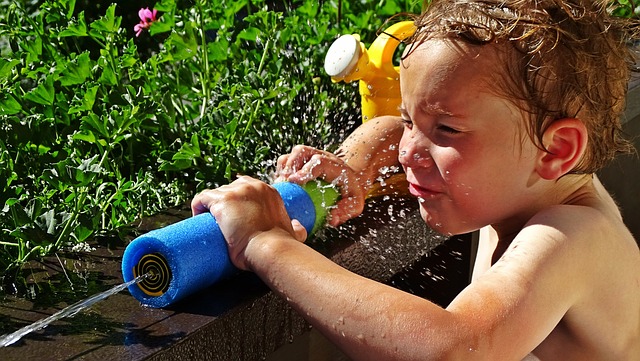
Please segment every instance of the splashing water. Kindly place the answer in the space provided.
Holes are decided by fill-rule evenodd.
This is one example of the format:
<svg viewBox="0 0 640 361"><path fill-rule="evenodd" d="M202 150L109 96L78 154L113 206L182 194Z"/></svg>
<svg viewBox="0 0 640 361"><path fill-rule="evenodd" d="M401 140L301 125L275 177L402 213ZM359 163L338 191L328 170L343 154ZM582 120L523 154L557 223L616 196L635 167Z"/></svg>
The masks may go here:
<svg viewBox="0 0 640 361"><path fill-rule="evenodd" d="M46 318L24 327L10 334L0 337L0 347L6 347L16 342L29 333L42 329L46 327L53 322L66 317L72 317L81 311L92 306L94 304L124 290L131 285L139 282L148 277L150 274L144 274L126 283L117 285L110 289L92 296L84 300L79 301Z"/></svg>

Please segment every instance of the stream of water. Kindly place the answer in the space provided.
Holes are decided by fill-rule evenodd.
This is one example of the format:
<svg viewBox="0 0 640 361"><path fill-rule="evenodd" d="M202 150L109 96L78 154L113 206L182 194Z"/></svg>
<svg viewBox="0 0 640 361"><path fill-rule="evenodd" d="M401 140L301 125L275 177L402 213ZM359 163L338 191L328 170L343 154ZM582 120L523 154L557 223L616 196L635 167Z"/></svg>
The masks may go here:
<svg viewBox="0 0 640 361"><path fill-rule="evenodd" d="M81 311L90 307L94 304L124 290L131 285L139 282L146 278L149 275L145 274L138 277L126 283L117 285L110 289L92 296L88 298L75 303L50 316L20 329L10 334L4 335L0 337L0 347L6 347L16 342L26 335L34 331L36 331L46 327L54 321L67 317L71 317Z"/></svg>

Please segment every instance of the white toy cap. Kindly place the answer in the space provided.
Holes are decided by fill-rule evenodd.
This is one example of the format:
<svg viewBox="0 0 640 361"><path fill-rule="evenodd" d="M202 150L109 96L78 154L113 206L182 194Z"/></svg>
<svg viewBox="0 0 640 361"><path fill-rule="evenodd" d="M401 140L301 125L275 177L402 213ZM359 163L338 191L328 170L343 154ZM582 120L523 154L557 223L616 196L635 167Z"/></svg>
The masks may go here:
<svg viewBox="0 0 640 361"><path fill-rule="evenodd" d="M324 67L327 74L332 77L341 78L347 76L353 69L359 60L361 53L360 41L356 36L347 34L336 39L330 47L325 58Z"/></svg>

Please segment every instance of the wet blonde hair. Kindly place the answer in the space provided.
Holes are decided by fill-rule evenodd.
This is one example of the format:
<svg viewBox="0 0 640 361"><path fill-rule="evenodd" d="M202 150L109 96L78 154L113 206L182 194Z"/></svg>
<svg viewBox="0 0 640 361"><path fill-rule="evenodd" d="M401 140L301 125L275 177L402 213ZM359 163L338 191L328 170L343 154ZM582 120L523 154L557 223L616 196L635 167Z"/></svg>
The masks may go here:
<svg viewBox="0 0 640 361"><path fill-rule="evenodd" d="M505 61L497 66L499 82L494 88L524 111L529 121L527 129L529 136L535 144L542 148L542 136L549 125L555 120L565 118L578 118L585 124L588 132L588 147L579 164L573 169L572 173L593 173L618 154L632 152L634 148L622 135L620 117L624 109L630 72L635 68L635 59L628 42L636 37L635 22L610 16L605 4L582 0L433 0L423 13L413 19L417 28L416 33L404 42L408 44L405 58L420 44L430 39L445 38L460 40L472 45L501 44L506 46Z"/></svg>

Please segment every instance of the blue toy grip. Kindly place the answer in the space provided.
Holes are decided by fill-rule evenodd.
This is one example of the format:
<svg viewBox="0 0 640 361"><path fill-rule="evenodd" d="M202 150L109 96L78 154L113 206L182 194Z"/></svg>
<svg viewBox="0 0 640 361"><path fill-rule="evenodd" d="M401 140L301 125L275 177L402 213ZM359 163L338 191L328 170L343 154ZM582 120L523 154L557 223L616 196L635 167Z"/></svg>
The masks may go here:
<svg viewBox="0 0 640 361"><path fill-rule="evenodd" d="M139 282L128 287L130 293L145 306L156 308L166 307L189 295L205 288L234 273L236 269L229 259L226 242L214 217L209 213L204 213L159 229L154 230L135 239L125 249L122 262L123 281L128 282L141 275L152 274ZM287 182L273 184L282 198L290 219L297 219L306 229L309 235L313 232L316 221L316 208L312 198L302 186ZM324 207L332 206L338 193L330 200L331 204L323 204Z"/></svg>

